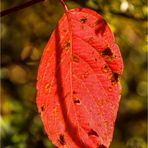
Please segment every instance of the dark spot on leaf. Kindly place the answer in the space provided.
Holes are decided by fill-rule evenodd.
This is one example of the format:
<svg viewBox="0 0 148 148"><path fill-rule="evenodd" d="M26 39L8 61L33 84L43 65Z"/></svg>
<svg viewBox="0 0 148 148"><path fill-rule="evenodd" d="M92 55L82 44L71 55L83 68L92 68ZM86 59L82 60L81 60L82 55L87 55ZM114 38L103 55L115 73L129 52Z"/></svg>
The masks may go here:
<svg viewBox="0 0 148 148"><path fill-rule="evenodd" d="M73 94L76 94L78 92L74 91L73 90Z"/></svg>
<svg viewBox="0 0 148 148"><path fill-rule="evenodd" d="M64 135L60 134L62 135L60 135L58 140L61 145L65 145L65 142Z"/></svg>
<svg viewBox="0 0 148 148"><path fill-rule="evenodd" d="M113 54L110 48L108 47L104 49L101 54L103 56L108 56L112 57L113 55Z"/></svg>
<svg viewBox="0 0 148 148"><path fill-rule="evenodd" d="M98 137L98 136L97 132L92 129L88 132L89 137L90 136L93 135Z"/></svg>
<svg viewBox="0 0 148 148"><path fill-rule="evenodd" d="M41 108L41 112L45 111L44 110L44 105L42 105Z"/></svg>
<svg viewBox="0 0 148 148"><path fill-rule="evenodd" d="M111 80L111 81L113 85L117 83L119 80L119 74L114 72L112 75Z"/></svg>
<svg viewBox="0 0 148 148"><path fill-rule="evenodd" d="M73 61L77 63L79 62L79 57L76 55L72 55L72 59L71 57L72 61Z"/></svg>
<svg viewBox="0 0 148 148"><path fill-rule="evenodd" d="M99 148L108 148L102 144L100 146L100 144L96 147Z"/></svg>
<svg viewBox="0 0 148 148"><path fill-rule="evenodd" d="M81 18L80 21L82 23L86 23L87 19L88 18Z"/></svg>
<svg viewBox="0 0 148 148"><path fill-rule="evenodd" d="M77 97L73 97L73 100L74 104L80 105L81 102L80 101Z"/></svg>
<svg viewBox="0 0 148 148"><path fill-rule="evenodd" d="M104 73L108 73L109 72L109 68L108 65L103 65L102 70Z"/></svg>
<svg viewBox="0 0 148 148"><path fill-rule="evenodd" d="M74 99L74 103L76 104L80 104L80 100L78 99Z"/></svg>

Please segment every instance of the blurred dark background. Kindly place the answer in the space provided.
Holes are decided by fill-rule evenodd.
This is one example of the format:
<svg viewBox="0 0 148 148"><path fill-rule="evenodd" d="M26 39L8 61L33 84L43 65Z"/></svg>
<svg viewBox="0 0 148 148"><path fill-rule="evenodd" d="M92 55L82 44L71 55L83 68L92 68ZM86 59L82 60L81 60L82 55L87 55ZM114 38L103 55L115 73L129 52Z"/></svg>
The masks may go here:
<svg viewBox="0 0 148 148"><path fill-rule="evenodd" d="M1 18L1 71L0 75L1 81L1 87L0 91L1 95L1 104L0 108L1 112L0 121L1 131L1 148L53 148L44 131L37 109L35 101L36 91L35 86L38 66L44 48L52 32L58 21L63 14L63 9L58 0L45 0L45 1L31 6L27 8L8 15ZM147 148L147 69L146 71L147 65L148 43L147 26L147 21L148 6L146 0L67 0L66 2L69 8L82 7L87 7L95 10L103 16L111 28L115 35L116 41L120 48L124 62L124 72L121 81L123 91L115 127L114 136L110 148ZM15 0L11 1L5 0L1 0L1 11L25 2L21 0Z"/></svg>

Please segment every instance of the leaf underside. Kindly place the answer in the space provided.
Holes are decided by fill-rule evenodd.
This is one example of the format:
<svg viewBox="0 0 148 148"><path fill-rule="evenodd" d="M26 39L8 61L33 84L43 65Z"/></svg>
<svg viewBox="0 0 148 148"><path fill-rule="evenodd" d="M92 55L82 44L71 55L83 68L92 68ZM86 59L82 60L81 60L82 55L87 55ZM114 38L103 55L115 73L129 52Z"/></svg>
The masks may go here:
<svg viewBox="0 0 148 148"><path fill-rule="evenodd" d="M38 110L41 114L42 121L46 132L53 144L60 148L108 148L112 139L114 124L116 118L120 96L120 92L121 90L119 80L123 67L122 60L118 46L115 43L113 35L107 24L100 15L90 9L82 8L78 8L67 11L60 20L45 48L40 64L38 72L37 93L37 99L36 99Z"/></svg>

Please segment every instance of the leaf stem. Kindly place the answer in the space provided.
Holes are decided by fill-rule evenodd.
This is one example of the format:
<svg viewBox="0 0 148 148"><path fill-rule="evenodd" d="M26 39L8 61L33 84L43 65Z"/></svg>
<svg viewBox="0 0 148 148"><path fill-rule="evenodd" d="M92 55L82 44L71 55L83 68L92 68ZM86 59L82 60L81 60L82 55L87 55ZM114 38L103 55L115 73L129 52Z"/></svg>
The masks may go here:
<svg viewBox="0 0 148 148"><path fill-rule="evenodd" d="M4 10L0 12L0 17L2 17L6 15L10 14L23 9L31 6L37 3L44 1L45 0L32 0L27 2L26 2L22 4L16 6L8 9L6 10Z"/></svg>
<svg viewBox="0 0 148 148"><path fill-rule="evenodd" d="M69 11L68 10L68 9L64 1L65 0L59 0L62 5L64 8L65 12Z"/></svg>

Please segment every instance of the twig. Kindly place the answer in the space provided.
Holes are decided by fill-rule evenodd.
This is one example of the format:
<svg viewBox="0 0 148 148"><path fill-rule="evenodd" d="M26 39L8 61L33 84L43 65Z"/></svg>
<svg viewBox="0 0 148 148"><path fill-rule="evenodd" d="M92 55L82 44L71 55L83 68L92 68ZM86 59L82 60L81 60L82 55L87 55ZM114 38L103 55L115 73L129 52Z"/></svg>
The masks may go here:
<svg viewBox="0 0 148 148"><path fill-rule="evenodd" d="M14 7L0 12L0 16L2 17L6 15L10 14L23 9L33 5L40 2L45 1L43 0L31 0L31 1L24 3Z"/></svg>

